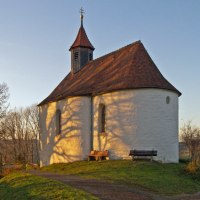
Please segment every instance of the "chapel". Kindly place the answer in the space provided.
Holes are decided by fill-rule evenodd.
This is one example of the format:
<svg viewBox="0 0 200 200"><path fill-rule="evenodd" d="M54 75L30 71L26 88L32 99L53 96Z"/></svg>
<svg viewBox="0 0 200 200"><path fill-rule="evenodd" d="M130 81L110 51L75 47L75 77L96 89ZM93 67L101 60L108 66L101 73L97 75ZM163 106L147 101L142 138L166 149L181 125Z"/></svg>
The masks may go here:
<svg viewBox="0 0 200 200"><path fill-rule="evenodd" d="M41 166L57 163L71 162L81 160L86 160L91 150L108 150L110 159L130 159L129 155L130 149L147 150L155 149L158 152L154 159L165 163L170 162L177 163L179 159L178 138L178 99L181 94L170 82L165 79L147 52L141 41L137 41L101 57L93 59L93 55L94 47L88 38L83 25L83 14L81 11L81 24L75 40L69 49L71 56L71 70L50 95L39 104L39 121L41 134L40 139L40 162Z"/></svg>

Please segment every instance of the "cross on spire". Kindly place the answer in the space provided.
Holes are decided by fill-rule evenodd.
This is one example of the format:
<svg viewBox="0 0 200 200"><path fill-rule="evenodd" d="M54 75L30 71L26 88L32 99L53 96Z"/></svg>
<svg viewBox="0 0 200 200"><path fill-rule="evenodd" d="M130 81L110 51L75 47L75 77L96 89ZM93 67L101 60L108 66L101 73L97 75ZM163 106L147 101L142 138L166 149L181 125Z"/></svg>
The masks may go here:
<svg viewBox="0 0 200 200"><path fill-rule="evenodd" d="M83 19L84 15L83 14L85 13L82 7L81 8L79 12L81 15L80 14L81 21L81 25L83 25Z"/></svg>

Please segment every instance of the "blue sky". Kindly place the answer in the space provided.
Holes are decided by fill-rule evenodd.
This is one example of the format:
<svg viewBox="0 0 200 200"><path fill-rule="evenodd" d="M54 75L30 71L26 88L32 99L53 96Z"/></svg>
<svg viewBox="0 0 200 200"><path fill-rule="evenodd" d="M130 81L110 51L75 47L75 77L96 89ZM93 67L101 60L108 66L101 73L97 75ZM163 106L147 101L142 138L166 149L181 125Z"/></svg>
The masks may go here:
<svg viewBox="0 0 200 200"><path fill-rule="evenodd" d="M200 92L199 88L200 82L200 1L198 0L136 0L104 0L100 1L90 0L6 0L0 0L0 82L6 82L10 90L10 101L11 107L15 107L28 106L34 103L38 103L44 99L70 71L70 54L68 50L75 38L80 25L79 10L82 6L85 11L84 26L90 40L95 48L94 58L98 57L122 47L140 39L163 75L179 90L184 94L180 98L180 109L179 113L181 125L183 121L192 120L195 124L200 125Z"/></svg>

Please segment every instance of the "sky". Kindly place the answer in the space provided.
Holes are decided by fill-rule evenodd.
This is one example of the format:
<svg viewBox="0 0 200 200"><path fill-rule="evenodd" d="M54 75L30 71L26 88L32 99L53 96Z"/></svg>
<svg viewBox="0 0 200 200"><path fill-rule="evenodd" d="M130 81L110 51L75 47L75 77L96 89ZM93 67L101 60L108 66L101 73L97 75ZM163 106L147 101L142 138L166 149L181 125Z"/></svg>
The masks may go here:
<svg viewBox="0 0 200 200"><path fill-rule="evenodd" d="M99 57L136 41L141 40L153 60L166 79L182 92L182 96L179 99L179 115L180 125L190 120L195 124L200 126L200 45L200 0L194 0L116 0L49 0L0 0L0 83L4 82L8 84L10 95L10 107L24 107L40 102L49 95L58 84L70 71L70 54L69 49L76 37L80 24L80 16L79 11L82 6L85 12L84 21L84 27L89 38L95 49L94 54L94 58Z"/></svg>

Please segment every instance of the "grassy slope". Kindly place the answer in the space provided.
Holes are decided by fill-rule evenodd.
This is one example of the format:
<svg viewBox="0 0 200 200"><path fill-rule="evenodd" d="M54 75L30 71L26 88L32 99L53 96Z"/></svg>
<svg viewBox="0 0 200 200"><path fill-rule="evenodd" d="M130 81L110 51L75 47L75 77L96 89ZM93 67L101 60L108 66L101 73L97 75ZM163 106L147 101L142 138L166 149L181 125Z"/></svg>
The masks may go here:
<svg viewBox="0 0 200 200"><path fill-rule="evenodd" d="M85 192L65 185L59 182L35 176L29 174L21 173L13 173L5 177L0 180L0 199L7 200L19 200L17 199L24 200L32 200L36 199L39 200L54 199L59 200L63 199L76 200L82 199L83 200L93 200L98 199Z"/></svg>
<svg viewBox="0 0 200 200"><path fill-rule="evenodd" d="M40 170L44 171L48 171L67 174L74 174L82 176L88 178L96 178L119 182L131 185L137 185L144 188L148 189L152 191L170 195L171 194L192 193L200 191L200 180L195 179L191 176L185 173L183 169L185 164L164 164L151 162L147 162L141 161L135 162L128 160L123 160L121 161L113 161L91 162L84 161L65 164L55 164L45 167Z"/></svg>

